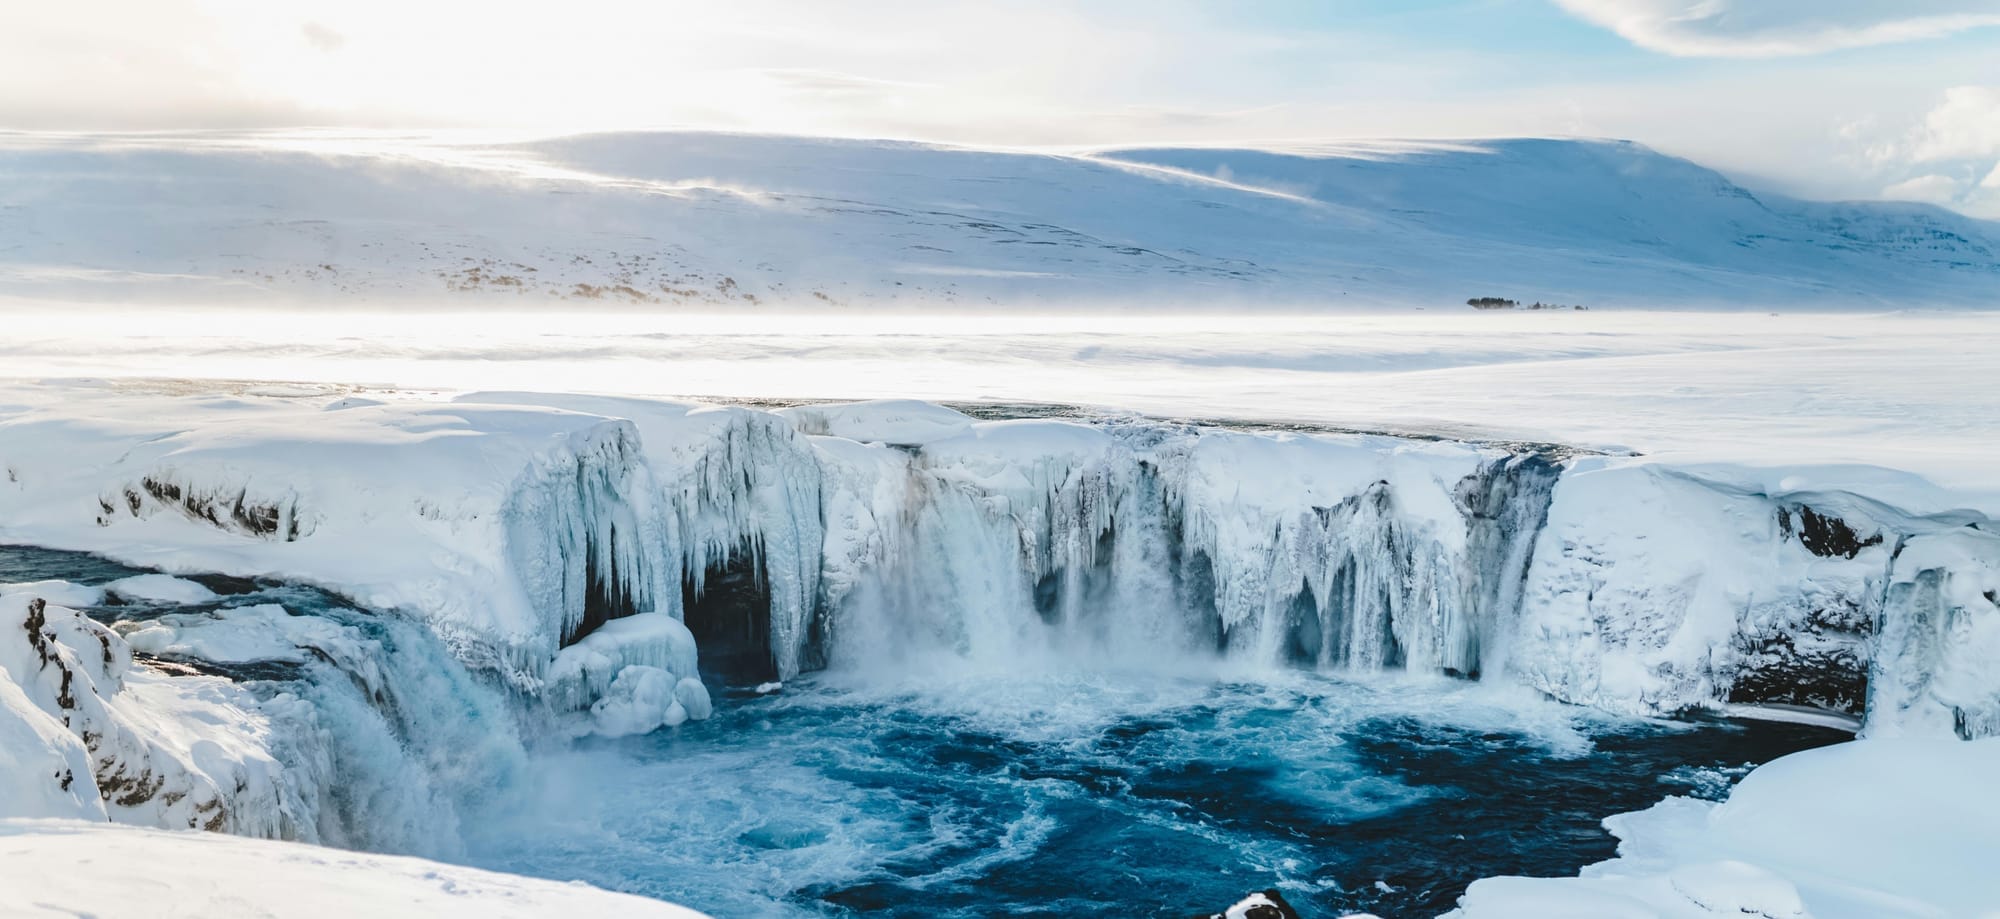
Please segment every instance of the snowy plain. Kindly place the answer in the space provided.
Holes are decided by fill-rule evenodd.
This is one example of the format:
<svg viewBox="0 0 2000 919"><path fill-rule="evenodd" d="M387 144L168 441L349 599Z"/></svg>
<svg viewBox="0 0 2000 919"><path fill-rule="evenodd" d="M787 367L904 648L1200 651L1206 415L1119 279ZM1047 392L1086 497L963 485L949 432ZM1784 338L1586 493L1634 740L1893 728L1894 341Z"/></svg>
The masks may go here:
<svg viewBox="0 0 2000 919"><path fill-rule="evenodd" d="M1343 315L1226 315L1134 318L1122 315L908 316L875 314L395 313L217 310L130 311L19 302L8 308L7 376L295 381L438 391L511 390L629 393L710 400L828 401L889 398L1004 404L1043 403L1180 418L1292 423L1441 437L1552 443L1691 461L1784 465L1864 463L1915 474L1964 496L2000 492L1988 473L2000 443L2000 395L1980 384L2000 361L2000 315L1972 312L1857 314L1629 312L1475 314L1470 310Z"/></svg>

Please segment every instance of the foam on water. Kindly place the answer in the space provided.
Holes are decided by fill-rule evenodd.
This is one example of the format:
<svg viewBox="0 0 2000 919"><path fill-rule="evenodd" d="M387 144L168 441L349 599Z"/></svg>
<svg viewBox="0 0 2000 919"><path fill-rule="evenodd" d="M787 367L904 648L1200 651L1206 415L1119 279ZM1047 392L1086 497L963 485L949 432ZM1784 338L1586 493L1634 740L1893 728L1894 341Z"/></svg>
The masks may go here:
<svg viewBox="0 0 2000 919"><path fill-rule="evenodd" d="M1835 733L1793 725L1677 724L1617 720L1476 684L1439 679L1238 673L1171 677L1141 672L1030 671L928 682L837 674L790 684L779 694L736 693L722 700L715 719L640 738L593 743L540 763L534 809L470 831L469 850L478 864L675 899L720 916L922 915L926 916L1069 915L1101 909L1139 915L1189 913L1274 885L1316 913L1368 908L1386 916L1431 916L1449 906L1470 879L1494 873L1566 874L1613 851L1599 818L1712 783L1721 770L1837 738Z"/></svg>

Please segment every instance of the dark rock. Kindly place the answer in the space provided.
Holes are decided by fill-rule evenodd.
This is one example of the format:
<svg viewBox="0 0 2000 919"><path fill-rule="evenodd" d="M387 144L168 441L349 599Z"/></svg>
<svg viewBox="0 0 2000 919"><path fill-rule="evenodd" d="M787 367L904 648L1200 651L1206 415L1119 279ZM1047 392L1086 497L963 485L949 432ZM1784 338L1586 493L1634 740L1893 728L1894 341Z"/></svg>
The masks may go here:
<svg viewBox="0 0 2000 919"><path fill-rule="evenodd" d="M1214 913L1197 919L1300 919L1299 913L1286 901L1277 889L1268 889L1259 893L1254 893L1220 913Z"/></svg>
<svg viewBox="0 0 2000 919"><path fill-rule="evenodd" d="M1827 558L1839 557L1853 560L1862 549L1882 543L1884 538L1879 533L1863 538L1845 521L1838 517L1821 514L1809 506L1799 505L1795 517L1792 509L1781 507L1777 513L1781 533L1787 537L1795 537L1810 553Z"/></svg>

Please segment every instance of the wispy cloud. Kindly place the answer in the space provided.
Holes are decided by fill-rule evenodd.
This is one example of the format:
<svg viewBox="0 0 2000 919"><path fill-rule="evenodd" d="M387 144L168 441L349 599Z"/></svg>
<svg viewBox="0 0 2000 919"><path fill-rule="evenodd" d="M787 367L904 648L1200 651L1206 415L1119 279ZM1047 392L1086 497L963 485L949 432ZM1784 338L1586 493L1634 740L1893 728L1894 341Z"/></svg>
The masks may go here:
<svg viewBox="0 0 2000 919"><path fill-rule="evenodd" d="M1782 57L1938 37L1976 28L2000 25L2000 0L1555 0L1562 8L1585 20L1611 30L1642 48L1679 57Z"/></svg>
<svg viewBox="0 0 2000 919"><path fill-rule="evenodd" d="M1954 178L1938 174L1926 174L1892 184L1883 190L1882 197L1886 199L1913 201L1943 205L1954 203L1962 193L1962 184Z"/></svg>
<svg viewBox="0 0 2000 919"><path fill-rule="evenodd" d="M979 145L1078 147L1182 143L1290 143L1376 137L1433 138L1565 134L1626 137L1813 196L1867 196L1929 174L1976 189L1994 167L1992 132L2000 128L1990 76L2000 45L1965 41L1774 61L1668 60L1579 28L1563 10L1613 29L1642 46L1683 54L1788 54L1946 32L2000 19L2000 0L1447 0L1441 4L1346 0L1339 4L1233 4L1215 0L872 0L864 5L792 0L633 4L627 0L570 0L530 11L460 0L90 0L47 4L0 34L0 129L493 128L543 133L676 127L898 138Z"/></svg>

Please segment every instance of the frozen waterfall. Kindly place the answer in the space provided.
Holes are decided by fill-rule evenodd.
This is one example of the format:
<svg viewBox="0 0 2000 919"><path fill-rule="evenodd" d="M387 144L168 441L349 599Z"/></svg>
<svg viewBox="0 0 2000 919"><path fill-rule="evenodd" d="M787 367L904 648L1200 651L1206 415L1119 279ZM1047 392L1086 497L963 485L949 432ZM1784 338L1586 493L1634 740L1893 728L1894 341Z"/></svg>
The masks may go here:
<svg viewBox="0 0 2000 919"><path fill-rule="evenodd" d="M1985 512L1883 470L1683 466L1635 457L1573 456L1551 449L1325 432L1228 428L1110 415L980 420L943 406L903 401L761 409L623 397L484 392L441 403L219 401L113 427L48 412L10 425L0 513L8 540L100 552L132 563L306 582L423 625L470 669L494 673L522 705L627 731L705 706L704 678L757 683L819 669L1175 666L1192 659L1252 668L1401 669L1525 683L1558 699L1639 714L1701 708L1805 708L1868 721L1867 731L1981 736L1996 731L2000 676L1986 664L1997 621L1994 527Z"/></svg>

